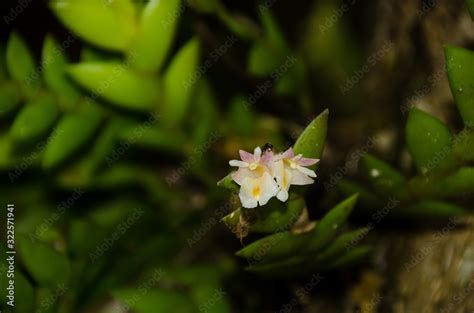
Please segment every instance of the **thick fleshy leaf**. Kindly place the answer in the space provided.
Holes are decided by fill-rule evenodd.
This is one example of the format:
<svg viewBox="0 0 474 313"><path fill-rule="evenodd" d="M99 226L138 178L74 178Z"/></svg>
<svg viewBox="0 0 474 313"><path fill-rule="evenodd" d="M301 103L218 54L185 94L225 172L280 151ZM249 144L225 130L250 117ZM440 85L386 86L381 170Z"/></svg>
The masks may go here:
<svg viewBox="0 0 474 313"><path fill-rule="evenodd" d="M133 66L140 70L151 71L156 71L160 69L172 45L180 15L181 5L186 5L180 0L151 0L146 5L143 11L140 19L136 37L134 39L130 49L131 57L134 59Z"/></svg>
<svg viewBox="0 0 474 313"><path fill-rule="evenodd" d="M474 66L474 52L462 48L447 46L445 49L445 54L448 77L449 79L451 90L458 108L466 126L474 127L474 76L473 72Z"/></svg>
<svg viewBox="0 0 474 313"><path fill-rule="evenodd" d="M41 242L33 242L27 237L20 236L17 238L18 244L18 252L20 253L21 259L26 268L37 283L47 285L67 284L70 272L70 263L66 256L56 251L51 247Z"/></svg>
<svg viewBox="0 0 474 313"><path fill-rule="evenodd" d="M368 228L364 228L343 234L338 237L325 249L319 253L307 253L307 251L303 250L299 253L286 259L283 259L279 261L260 264L254 264L246 268L246 270L270 277L292 277L310 273L320 272L331 266L334 261L348 252L358 247L358 244L368 232Z"/></svg>
<svg viewBox="0 0 474 313"><path fill-rule="evenodd" d="M190 114L194 117L191 121L192 125L193 142L195 146L204 145L216 130L215 127L219 115L217 110L218 106L218 102L215 93L207 79L201 78L197 84L195 93L194 100L191 106L191 110Z"/></svg>
<svg viewBox="0 0 474 313"><path fill-rule="evenodd" d="M45 136L52 127L59 113L54 98L50 95L42 95L32 100L26 104L16 117L10 130L10 135L13 141L18 144L24 144L33 142L35 140Z"/></svg>
<svg viewBox="0 0 474 313"><path fill-rule="evenodd" d="M238 191L240 187L239 186L232 178L232 174L234 173L230 173L219 181L217 182L217 186L219 186L227 189L233 191Z"/></svg>
<svg viewBox="0 0 474 313"><path fill-rule="evenodd" d="M251 263L264 264L268 262L294 255L294 254L303 249L307 252L317 252L329 243L336 235L345 222L353 208L357 199L357 195L354 195L339 204L328 212L321 220L317 222L316 227L311 231L307 233L299 235L288 232L282 232L271 235L254 242L237 252L236 255L249 259Z"/></svg>
<svg viewBox="0 0 474 313"><path fill-rule="evenodd" d="M225 291L221 287L214 285L205 285L201 284L191 289L191 296L194 301L195 305L201 312L204 311L210 313L228 313L232 312L230 304L225 296ZM209 299L213 299L212 303Z"/></svg>
<svg viewBox="0 0 474 313"><path fill-rule="evenodd" d="M387 192L392 191L397 187L401 185L405 180L402 174L388 164L368 154L362 157L361 162L361 170L369 181L375 190L380 191L383 193Z"/></svg>
<svg viewBox="0 0 474 313"><path fill-rule="evenodd" d="M414 107L410 112L407 122L405 131L407 145L412 156L415 164L421 173L425 174L438 167L443 165L443 162L449 162L441 157L447 154L450 150L452 138L450 130L448 129L446 125L436 118Z"/></svg>
<svg viewBox="0 0 474 313"><path fill-rule="evenodd" d="M368 228L361 228L354 231L344 233L340 235L332 241L330 245L319 253L316 258L316 262L322 264L328 264L332 262L337 257L345 252L350 250L356 247L368 233L371 230Z"/></svg>
<svg viewBox="0 0 474 313"><path fill-rule="evenodd" d="M6 52L6 57L7 67L10 77L29 86L33 86L38 85L40 78L38 73L36 73L35 63L32 54L23 40L16 32L12 32L8 40Z"/></svg>
<svg viewBox="0 0 474 313"><path fill-rule="evenodd" d="M134 4L129 0L112 0L108 1L86 0L53 0L51 3L51 8L64 25L81 37L93 44L106 49L124 51L129 48L136 29L135 12Z"/></svg>
<svg viewBox="0 0 474 313"><path fill-rule="evenodd" d="M92 109L84 111L66 114L61 118L47 143L43 159L43 166L48 169L55 167L71 156L82 147L86 144L88 140L92 138L102 119L102 114L96 109Z"/></svg>
<svg viewBox="0 0 474 313"><path fill-rule="evenodd" d="M309 252L314 252L318 251L327 245L337 234L339 230L344 224L355 206L358 196L359 195L355 194L340 203L330 210L321 220L317 222L316 226L309 234L310 238L309 242L305 244L305 250Z"/></svg>
<svg viewBox="0 0 474 313"><path fill-rule="evenodd" d="M326 268L331 269L347 267L351 266L356 265L368 259L371 254L373 250L372 246L365 245L363 246L357 247L353 249L348 251L333 262Z"/></svg>
<svg viewBox="0 0 474 313"><path fill-rule="evenodd" d="M329 112L327 109L319 115L310 123L299 137L296 142L293 148L295 154L303 154L304 157L309 158L313 158L320 159L323 151L326 138L327 126ZM317 168L318 163L310 167L313 169Z"/></svg>
<svg viewBox="0 0 474 313"><path fill-rule="evenodd" d="M175 55L164 76L164 87L165 101L161 109L161 116L165 125L170 126L175 126L181 122L187 112L192 99L193 93L195 89L196 82L192 80L193 75L195 75L199 59L199 43L197 39L192 39L182 47L180 51Z"/></svg>
<svg viewBox="0 0 474 313"><path fill-rule="evenodd" d="M124 306L129 307L135 312L140 313L174 312L188 312L190 313L197 312L193 303L188 296L178 291L174 291L162 289L156 289L148 290L145 294L136 289L123 289L112 292L113 296L121 302Z"/></svg>
<svg viewBox="0 0 474 313"><path fill-rule="evenodd" d="M463 167L448 176L436 180L432 182L431 186L434 186L431 190L432 196L435 197L440 196L438 197L452 198L454 199L465 196L470 196L474 195L474 167Z"/></svg>
<svg viewBox="0 0 474 313"><path fill-rule="evenodd" d="M281 55L287 52L288 48L285 37L278 24L274 16L272 15L271 10L259 10L261 22L265 31L265 35L272 44L276 46L280 50L278 51Z"/></svg>
<svg viewBox="0 0 474 313"><path fill-rule="evenodd" d="M2 83L0 86L0 117L3 116L7 115L17 108L20 102L20 98L19 93L15 85L13 84Z"/></svg>
<svg viewBox="0 0 474 313"><path fill-rule="evenodd" d="M236 255L247 259L251 265L259 264L264 264L276 260L291 256L303 246L308 241L308 236L304 235L299 235L286 231L267 236L250 244L237 252Z"/></svg>
<svg viewBox="0 0 474 313"><path fill-rule="evenodd" d="M304 198L296 198L294 199L290 199L286 204L273 199L266 205L255 210L255 215L249 223L249 232L262 233L271 233L283 231L290 229L296 222L302 213L305 206ZM229 214L222 219L225 224L231 229L236 229L240 220L242 213L242 209L237 209L237 210Z"/></svg>
<svg viewBox="0 0 474 313"><path fill-rule="evenodd" d="M155 78L135 72L123 64L117 63L87 62L89 63L82 63L70 66L68 71L75 81L76 81L82 86L90 91L94 97L101 97L115 104L128 109L140 111L147 111L152 109L158 102L160 93L159 83Z"/></svg>
<svg viewBox="0 0 474 313"><path fill-rule="evenodd" d="M51 36L47 36L44 42L42 54L42 60L43 74L46 85L53 91L58 94L63 96L72 102L78 99L80 95L79 92L66 75L66 66L68 62L63 50Z"/></svg>
<svg viewBox="0 0 474 313"><path fill-rule="evenodd" d="M422 201L416 204L407 206L402 206L393 211L394 216L406 218L411 218L430 219L428 218L437 219L435 218L445 219L449 217L456 216L466 215L470 213L470 211L466 209L450 203L438 201Z"/></svg>

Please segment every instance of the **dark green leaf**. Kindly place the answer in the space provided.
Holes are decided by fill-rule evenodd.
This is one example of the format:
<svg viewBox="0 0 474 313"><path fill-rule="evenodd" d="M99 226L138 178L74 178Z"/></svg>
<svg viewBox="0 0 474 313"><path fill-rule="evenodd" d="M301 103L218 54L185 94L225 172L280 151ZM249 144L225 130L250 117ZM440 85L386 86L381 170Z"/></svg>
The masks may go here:
<svg viewBox="0 0 474 313"><path fill-rule="evenodd" d="M19 92L14 84L10 84L2 83L0 86L0 117L3 116L7 115L17 108L20 102Z"/></svg>
<svg viewBox="0 0 474 313"><path fill-rule="evenodd" d="M43 161L43 166L48 169L55 167L71 156L79 149L85 145L89 139L91 139L98 127L102 119L101 113L96 109L92 109L80 112L70 113L61 118L46 146Z"/></svg>
<svg viewBox="0 0 474 313"><path fill-rule="evenodd" d="M309 241L305 246L304 250L313 252L318 251L327 245L335 237L339 230L345 223L356 203L358 196L359 195L355 194L340 203L330 210L321 220L317 222L316 227L307 235L310 237Z"/></svg>
<svg viewBox="0 0 474 313"><path fill-rule="evenodd" d="M52 96L48 95L42 95L32 100L26 104L16 117L10 130L10 135L14 143L22 145L21 144L31 143L47 134L53 126L58 114L58 110Z"/></svg>
<svg viewBox="0 0 474 313"><path fill-rule="evenodd" d="M12 32L7 44L6 56L8 72L13 79L21 82L25 84L29 87L39 84L40 78L36 72L35 63L32 54L23 40L16 32Z"/></svg>
<svg viewBox="0 0 474 313"><path fill-rule="evenodd" d="M455 216L465 215L469 214L469 211L463 208L456 205L444 202L438 201L422 201L418 203L413 205L403 206L393 211L394 215L402 217L417 218L423 219L434 218L439 218L444 219L448 217Z"/></svg>
<svg viewBox="0 0 474 313"><path fill-rule="evenodd" d="M452 137L450 132L446 125L436 118L414 107L410 112L406 126L406 139L409 150L418 169L423 175L438 167L443 165L443 162L449 162L445 156L450 152Z"/></svg>
<svg viewBox="0 0 474 313"><path fill-rule="evenodd" d="M192 78L196 75L196 71L199 59L199 43L197 39L192 39L182 47L180 51L175 55L164 76L164 85L165 101L161 109L160 114L163 119L163 123L169 126L175 126L182 121L188 110L191 102L196 83Z"/></svg>
<svg viewBox="0 0 474 313"><path fill-rule="evenodd" d="M474 96L474 77L473 73L474 63L474 52L462 48L447 46L445 48L445 52L447 71L451 89L453 96L466 126L474 127L474 106L473 102Z"/></svg>
<svg viewBox="0 0 474 313"><path fill-rule="evenodd" d="M217 182L217 186L219 186L227 189L231 191L238 191L240 187L239 186L232 178L232 174L234 173L230 173L219 181Z"/></svg>
<svg viewBox="0 0 474 313"><path fill-rule="evenodd" d="M70 272L70 266L69 261L66 256L56 251L51 247L39 241L33 242L26 237L20 236L17 238L18 250L21 256L22 261L29 272L37 283L44 285L50 285L67 284Z"/></svg>
<svg viewBox="0 0 474 313"><path fill-rule="evenodd" d="M361 170L367 178L375 190L380 191L383 193L393 191L397 187L404 183L405 180L402 174L400 173L388 164L368 154L367 154L362 157L361 162Z"/></svg>
<svg viewBox="0 0 474 313"><path fill-rule="evenodd" d="M324 148L324 147L326 137L328 116L329 112L330 111L326 110L319 115L310 123L299 137L293 147L295 154L303 154L304 157L309 158L313 158L320 159ZM313 169L317 168L318 163L312 166Z"/></svg>
<svg viewBox="0 0 474 313"><path fill-rule="evenodd" d="M47 36L44 42L42 54L42 62L44 79L48 87L56 93L63 96L72 102L78 99L79 95L80 95L78 91L66 77L66 66L68 62L63 50L51 36Z"/></svg>

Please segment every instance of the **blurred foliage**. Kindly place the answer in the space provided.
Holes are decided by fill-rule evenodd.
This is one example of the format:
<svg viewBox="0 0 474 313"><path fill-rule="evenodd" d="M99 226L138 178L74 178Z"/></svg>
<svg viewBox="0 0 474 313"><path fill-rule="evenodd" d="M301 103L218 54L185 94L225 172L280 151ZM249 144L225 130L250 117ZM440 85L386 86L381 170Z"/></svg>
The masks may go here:
<svg viewBox="0 0 474 313"><path fill-rule="evenodd" d="M408 178L392 166L367 154L361 163L362 182L343 180L339 185L341 194L321 213L317 187L296 188L286 204L274 201L256 210L243 210L217 182L228 171L227 163L237 152L270 142L279 149L293 145L295 152L314 158L322 158L329 125L339 117L358 111L363 101L362 87L340 90L352 73L363 66L364 49L346 20L328 24L343 2L318 0L308 13L300 39L291 41L269 1L249 4L251 13L235 11L219 0L50 0L47 7L64 28L54 29L42 39L42 49L35 49L26 31L11 31L5 43L0 44L0 142L1 202L15 204L17 253L15 277L18 299L13 311L5 303L6 281L1 279L1 312L158 312L261 312L269 309L265 301L252 294L257 289L283 290L287 285L268 282L261 289L261 276L284 279L306 278L309 273L333 271L365 261L373 248L362 241L370 230L347 224L348 216L383 208L391 198L401 203L392 212L400 217L443 217L464 214L473 197L473 54L470 50L447 46L445 51L450 85L465 128L455 135L443 122L420 110L412 108L406 127L406 143L418 174ZM253 242L236 252L246 263L231 255L240 246L224 227ZM227 176L218 183L234 192L236 185ZM318 102L319 93L324 93L330 101ZM234 38L230 45L219 43L229 37ZM473 1L467 1L472 14ZM308 124L304 131L298 126ZM0 250L5 255L3 241Z"/></svg>

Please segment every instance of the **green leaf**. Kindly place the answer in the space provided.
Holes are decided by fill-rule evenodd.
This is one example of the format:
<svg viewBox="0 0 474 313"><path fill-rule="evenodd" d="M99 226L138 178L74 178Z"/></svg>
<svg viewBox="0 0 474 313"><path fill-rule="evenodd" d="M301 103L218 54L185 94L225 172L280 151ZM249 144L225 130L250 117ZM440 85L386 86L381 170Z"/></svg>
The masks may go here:
<svg viewBox="0 0 474 313"><path fill-rule="evenodd" d="M354 231L344 233L340 235L332 241L330 245L329 245L316 256L316 262L323 264L327 264L331 262L343 253L352 249L367 235L371 228L364 227L366 228L361 228Z"/></svg>
<svg viewBox="0 0 474 313"><path fill-rule="evenodd" d="M219 186L227 189L231 191L238 191L240 187L239 186L232 178L232 174L234 173L230 173L219 181L217 182L217 186Z"/></svg>
<svg viewBox="0 0 474 313"><path fill-rule="evenodd" d="M268 204L256 210L255 209L256 216L251 218L249 222L249 232L262 233L271 233L283 231L290 229L296 222L302 213L305 206L304 198L293 198L286 203L282 203L277 200L272 199ZM242 215L242 210L248 211L248 209L238 209L223 218L223 222L231 229L236 229Z"/></svg>
<svg viewBox="0 0 474 313"><path fill-rule="evenodd" d="M197 84L190 115L194 117L191 121L192 125L193 142L195 146L206 144L206 143L215 130L219 114L217 110L218 105L218 101L214 92L209 82L202 77Z"/></svg>
<svg viewBox="0 0 474 313"><path fill-rule="evenodd" d="M258 76L263 76L268 75L281 64L281 58L277 57L271 46L268 42L262 40L262 41L257 43L252 46L249 52L248 59L248 71L252 74Z"/></svg>
<svg viewBox="0 0 474 313"><path fill-rule="evenodd" d="M212 285L201 285L196 287L191 290L191 296L195 302L195 306L202 312L213 313L228 313L232 312L230 305L226 298L226 292L221 287Z"/></svg>
<svg viewBox="0 0 474 313"><path fill-rule="evenodd" d="M425 174L437 167L442 165L443 162L448 162L444 157L450 150L452 138L451 134L446 125L436 118L414 107L410 112L406 126L405 132L408 148L419 171L423 174Z"/></svg>
<svg viewBox="0 0 474 313"><path fill-rule="evenodd" d="M367 178L374 189L383 193L393 191L397 187L404 183L405 179L401 173L400 173L388 164L368 154L367 154L362 157L361 162L361 170Z"/></svg>
<svg viewBox="0 0 474 313"><path fill-rule="evenodd" d="M192 39L182 47L180 51L175 55L164 76L164 84L165 102L164 102L160 112L164 123L168 126L175 126L182 121L187 112L191 102L196 83L192 78L195 74L199 59L199 43L197 39Z"/></svg>
<svg viewBox="0 0 474 313"><path fill-rule="evenodd" d="M304 235L299 235L286 231L267 236L250 244L237 252L236 255L247 259L252 265L259 264L264 264L276 260L291 256L303 246L307 241L308 237Z"/></svg>
<svg viewBox="0 0 474 313"><path fill-rule="evenodd" d="M437 197L449 197L454 199L458 198L462 195L466 196L470 195L474 195L474 167L462 167L450 175L449 175L432 182L433 189L432 190L432 196Z"/></svg>
<svg viewBox="0 0 474 313"><path fill-rule="evenodd" d="M78 99L80 95L78 91L69 80L66 75L66 66L68 62L63 50L51 36L47 36L44 42L42 54L42 62L44 79L48 87L56 93L63 96L72 102Z"/></svg>
<svg viewBox="0 0 474 313"><path fill-rule="evenodd" d="M466 1L470 14L472 19L474 20L474 0L468 0Z"/></svg>
<svg viewBox="0 0 474 313"><path fill-rule="evenodd" d="M15 85L13 84L2 83L0 86L0 117L5 116L9 114L17 108L20 102L20 98L19 93Z"/></svg>
<svg viewBox="0 0 474 313"><path fill-rule="evenodd" d="M168 290L159 290L157 289L149 290L145 293L140 292L138 289L123 289L112 292L113 296L126 306L129 306L135 313L154 313L177 312L197 312L193 303L188 297L180 292Z"/></svg>
<svg viewBox="0 0 474 313"><path fill-rule="evenodd" d="M228 115L230 125L235 133L244 137L251 137L255 134L258 124L256 116L254 111L246 99L242 95L238 95L231 99L230 107Z"/></svg>
<svg viewBox="0 0 474 313"><path fill-rule="evenodd" d="M359 198L358 202L361 202L362 207L371 209L383 206L384 202L378 198L376 194L371 191L364 186L358 183L343 179L337 185L337 189L345 196L349 196L355 193L359 194Z"/></svg>
<svg viewBox="0 0 474 313"><path fill-rule="evenodd" d="M70 266L69 261L66 256L56 251L49 246L41 242L33 242L26 237L20 236L17 238L18 246L18 251L21 255L21 259L26 268L36 282L42 285L50 285L67 284L70 272Z"/></svg>
<svg viewBox="0 0 474 313"><path fill-rule="evenodd" d="M448 217L466 215L470 213L470 211L456 205L445 202L437 201L422 201L416 204L407 206L402 206L393 211L393 214L398 217L402 217L426 219L432 218L434 219L439 218L443 220Z"/></svg>
<svg viewBox="0 0 474 313"><path fill-rule="evenodd" d="M462 117L466 126L473 127L474 123L474 76L473 72L474 66L474 52L462 48L447 46L445 49L445 54L447 70L450 85L453 96Z"/></svg>
<svg viewBox="0 0 474 313"><path fill-rule="evenodd" d="M124 51L129 48L136 29L135 12L135 8L133 4L130 0L112 0L108 1L86 0L69 0L65 1L59 0L55 0L51 2L51 8L55 14L63 24L79 36L93 44L106 49Z"/></svg>
<svg viewBox="0 0 474 313"><path fill-rule="evenodd" d="M15 270L14 275L14 292L16 296L14 301L15 307L14 312L34 312L35 302L35 292L29 281L25 277L21 271ZM8 306L3 304L11 300L7 296L7 282L11 279L7 278L7 273L2 271L3 276L0 280L0 297L1 295L0 307L6 307ZM6 262L2 260L2 266L7 266ZM18 299L19 295L21 295L21 300ZM2 250L4 256L5 251L4 253Z"/></svg>
<svg viewBox="0 0 474 313"><path fill-rule="evenodd" d="M178 0L169 0L165 1L159 0L150 0L143 10L140 19L137 34L129 51L134 59L133 66L140 70L151 71L158 71L162 66L172 46L181 12L180 11L185 4Z"/></svg>
<svg viewBox="0 0 474 313"><path fill-rule="evenodd" d="M320 159L323 151L326 137L328 116L329 112L327 109L319 115L310 123L299 137L296 142L293 148L295 154L303 154L304 157L309 158L313 158ZM316 169L318 164L314 164L311 168Z"/></svg>
<svg viewBox="0 0 474 313"><path fill-rule="evenodd" d="M113 63L90 62L86 63L82 63L70 66L68 72L81 86L87 89L92 93L94 97L101 97L115 104L128 109L139 111L148 111L152 109L157 105L159 98L159 83L155 78L137 73L126 66L119 63Z"/></svg>
<svg viewBox="0 0 474 313"><path fill-rule="evenodd" d="M340 203L333 208L317 223L315 228L307 235L311 237L305 245L305 251L312 252L318 251L327 245L335 237L339 230L344 224L355 206L359 194L355 194Z"/></svg>
<svg viewBox="0 0 474 313"><path fill-rule="evenodd" d="M13 79L23 83L27 85L28 87L38 85L40 78L35 71L35 64L32 53L31 53L23 39L14 31L10 36L7 44L6 55L7 67L9 74Z"/></svg>
<svg viewBox="0 0 474 313"><path fill-rule="evenodd" d="M10 135L13 142L20 145L27 144L39 139L47 134L52 127L58 116L58 110L53 97L49 95L42 95L32 100L26 104L16 117L10 130Z"/></svg>
<svg viewBox="0 0 474 313"><path fill-rule="evenodd" d="M272 14L270 10L259 10L261 22L265 31L265 35L268 39L274 46L278 48L278 53L283 55L288 53L288 46L285 39L284 35L279 26L275 18Z"/></svg>
<svg viewBox="0 0 474 313"><path fill-rule="evenodd" d="M372 246L365 245L363 246L357 247L351 250L350 250L330 264L327 269L332 269L352 266L360 263L366 260L371 254L373 250Z"/></svg>
<svg viewBox="0 0 474 313"><path fill-rule="evenodd" d="M97 109L92 109L86 111L70 113L62 117L52 134L45 149L43 161L43 165L47 170L57 166L71 156L82 147L91 139L98 127L102 119L102 115Z"/></svg>

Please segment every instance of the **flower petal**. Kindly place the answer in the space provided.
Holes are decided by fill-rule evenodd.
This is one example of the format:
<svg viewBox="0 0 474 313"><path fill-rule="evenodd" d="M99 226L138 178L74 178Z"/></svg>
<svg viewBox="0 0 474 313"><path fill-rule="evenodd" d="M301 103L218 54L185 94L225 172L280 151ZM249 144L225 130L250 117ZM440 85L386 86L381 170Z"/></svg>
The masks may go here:
<svg viewBox="0 0 474 313"><path fill-rule="evenodd" d="M302 173L308 176L312 177L316 177L316 173L312 170L309 169L302 166L297 166L297 168L296 169Z"/></svg>
<svg viewBox="0 0 474 313"><path fill-rule="evenodd" d="M259 182L260 183L261 193L259 199L259 203L260 205L264 205L273 197L277 194L278 190L278 185L270 174L266 173L265 173Z"/></svg>
<svg viewBox="0 0 474 313"><path fill-rule="evenodd" d="M300 159L298 163L300 164L298 165L304 166L308 166L313 165L320 161L319 159L304 158L304 157Z"/></svg>
<svg viewBox="0 0 474 313"><path fill-rule="evenodd" d="M253 176L253 173L249 169L244 167L240 167L237 171L232 174L232 178L238 185L242 185L243 184L245 179L254 177Z"/></svg>
<svg viewBox="0 0 474 313"><path fill-rule="evenodd" d="M278 192L277 197L278 199L283 202L286 202L289 196L288 191L289 190L283 189L282 189Z"/></svg>
<svg viewBox="0 0 474 313"><path fill-rule="evenodd" d="M239 193L239 196L242 206L246 208L255 208L258 204L258 200L253 194L253 190L256 185L258 186L258 179L254 179L248 177L243 180Z"/></svg>
<svg viewBox="0 0 474 313"><path fill-rule="evenodd" d="M255 162L259 162L260 160L260 159L262 152L260 147L256 147L254 150L254 155L253 155Z"/></svg>
<svg viewBox="0 0 474 313"><path fill-rule="evenodd" d="M286 159L290 159L294 157L294 152L293 150L292 147L289 148L279 156L281 156L281 158Z"/></svg>
<svg viewBox="0 0 474 313"><path fill-rule="evenodd" d="M239 150L239 154L240 156L242 161L249 163L254 162L254 158L253 154L243 150Z"/></svg>
<svg viewBox="0 0 474 313"><path fill-rule="evenodd" d="M238 160L233 160L229 161L229 163L230 166L243 167L248 167L249 164L246 162L245 162Z"/></svg>
<svg viewBox="0 0 474 313"><path fill-rule="evenodd" d="M306 185L311 184L315 181L313 179L304 174L297 170L293 170L292 173L291 184L296 185Z"/></svg>

